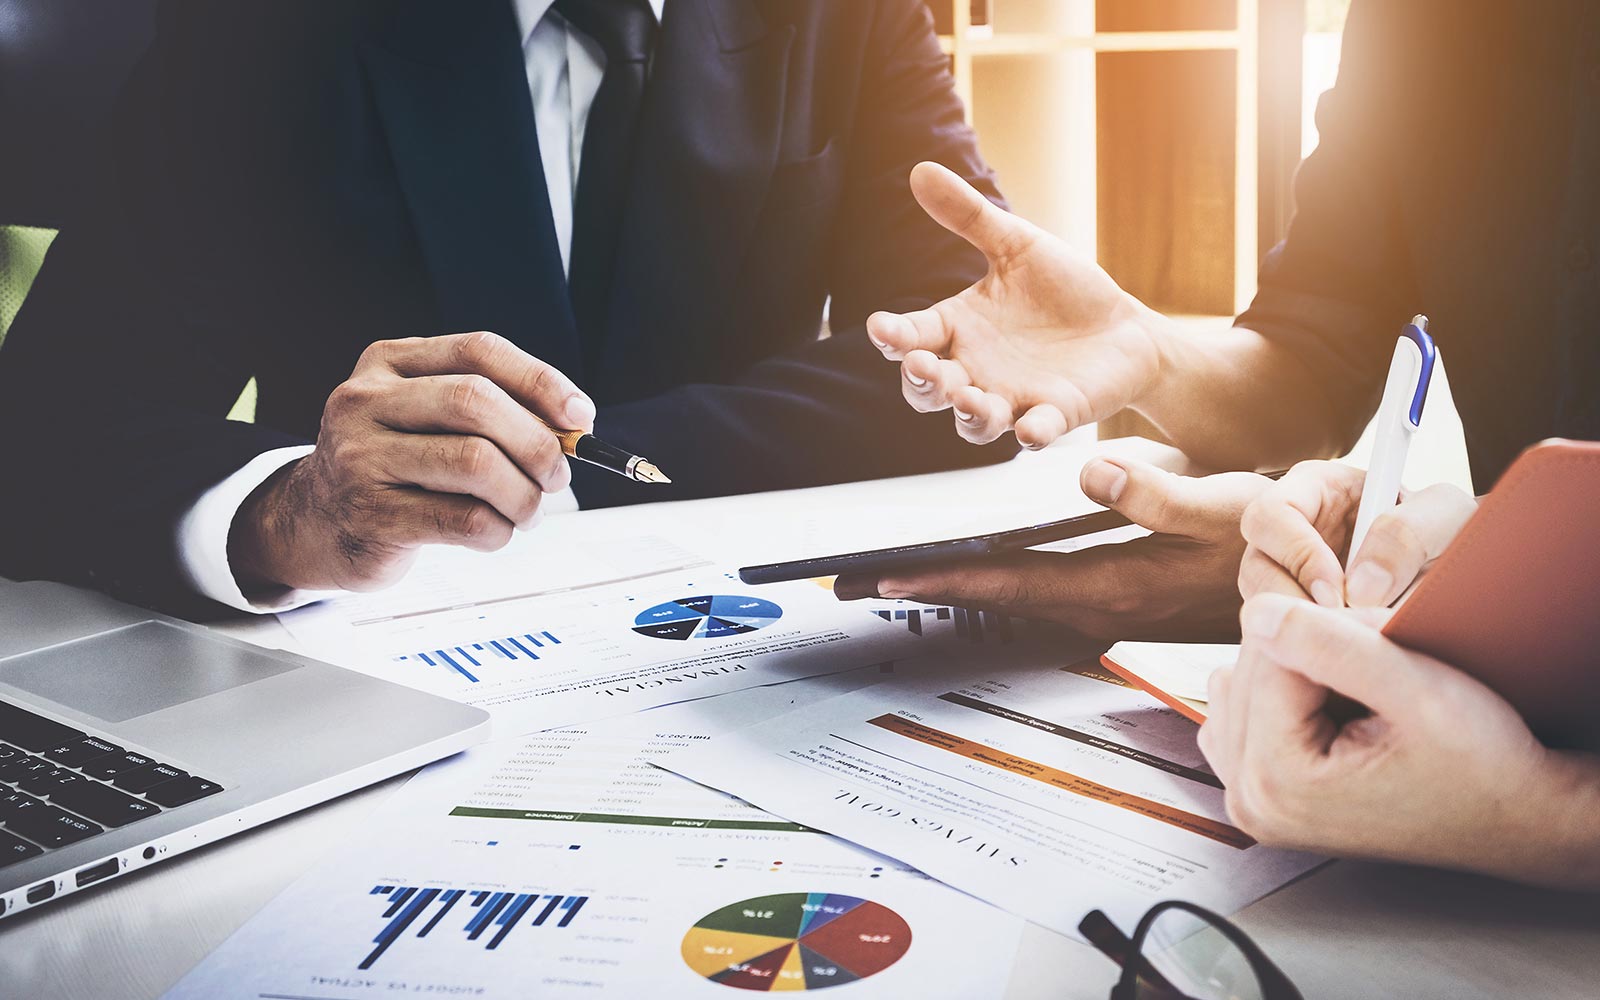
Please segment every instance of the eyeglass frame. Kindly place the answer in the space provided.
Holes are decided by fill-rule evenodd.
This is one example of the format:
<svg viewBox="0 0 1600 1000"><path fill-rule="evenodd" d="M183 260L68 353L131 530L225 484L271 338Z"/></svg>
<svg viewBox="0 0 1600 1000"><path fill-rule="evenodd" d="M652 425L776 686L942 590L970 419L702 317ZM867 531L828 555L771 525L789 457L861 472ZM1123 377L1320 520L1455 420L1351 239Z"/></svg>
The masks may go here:
<svg viewBox="0 0 1600 1000"><path fill-rule="evenodd" d="M1221 933L1245 958L1261 990L1263 1000L1303 1000L1302 995L1284 973L1246 933L1221 915L1185 901L1169 900L1156 903L1140 919L1130 939L1100 910L1091 910L1079 924L1079 932L1094 946L1122 969L1122 975L1112 989L1109 1000L1204 1000L1191 997L1174 987L1151 963L1144 953L1144 945L1150 929L1162 914L1174 910L1190 914ZM1140 977L1146 981L1145 991L1140 993Z"/></svg>

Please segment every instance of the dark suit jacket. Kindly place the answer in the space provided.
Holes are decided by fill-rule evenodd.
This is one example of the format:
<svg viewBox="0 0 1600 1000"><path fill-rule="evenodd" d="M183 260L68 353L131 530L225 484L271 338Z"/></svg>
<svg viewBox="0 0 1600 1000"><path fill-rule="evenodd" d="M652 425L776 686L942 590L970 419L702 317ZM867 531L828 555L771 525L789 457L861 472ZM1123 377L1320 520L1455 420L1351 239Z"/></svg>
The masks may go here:
<svg viewBox="0 0 1600 1000"><path fill-rule="evenodd" d="M131 81L107 141L96 196L60 235L0 357L0 469L0 573L85 580L140 602L170 604L183 594L172 542L176 518L205 490L266 449L315 439L323 401L375 339L493 329L571 374L599 403L598 433L653 458L676 478L674 488L643 488L589 468L576 471L576 490L585 507L798 486L980 463L1008 455L1011 448L974 449L957 440L945 416L917 417L901 401L896 370L869 347L862 325L871 310L918 308L981 277L983 258L927 220L908 193L907 172L920 159L941 160L998 199L962 112L921 0L668 0L646 92L607 326L600 337L580 338L564 288L511 0L288 0L251 4L204 1L165 7L154 46ZM222 419L248 377L260 382L256 426ZM825 302L831 299L831 339L817 341Z"/></svg>
<svg viewBox="0 0 1600 1000"><path fill-rule="evenodd" d="M1416 312L1428 313L1464 426L1475 485L1486 491L1520 450L1547 436L1600 439L1600 11L1594 0L1546 0L1534 6L1487 0L1356 0L1346 27L1338 83L1317 108L1320 143L1296 178L1297 212L1287 237L1262 267L1259 296L1239 321L1300 353L1328 393L1327 404L1354 439L1376 407L1399 328Z"/></svg>

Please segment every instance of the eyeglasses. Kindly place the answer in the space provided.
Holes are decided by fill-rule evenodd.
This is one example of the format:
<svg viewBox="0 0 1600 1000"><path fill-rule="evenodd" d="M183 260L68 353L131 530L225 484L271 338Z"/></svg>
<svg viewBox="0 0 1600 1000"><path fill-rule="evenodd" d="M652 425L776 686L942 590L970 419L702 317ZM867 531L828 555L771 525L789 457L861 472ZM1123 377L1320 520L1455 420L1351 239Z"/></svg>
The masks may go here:
<svg viewBox="0 0 1600 1000"><path fill-rule="evenodd" d="M1119 965L1124 972L1110 994L1111 1000L1304 1000L1286 976L1244 932L1223 917L1187 902L1165 901L1155 905L1140 919L1130 941L1101 910L1093 910L1080 922L1079 931L1093 945Z"/></svg>

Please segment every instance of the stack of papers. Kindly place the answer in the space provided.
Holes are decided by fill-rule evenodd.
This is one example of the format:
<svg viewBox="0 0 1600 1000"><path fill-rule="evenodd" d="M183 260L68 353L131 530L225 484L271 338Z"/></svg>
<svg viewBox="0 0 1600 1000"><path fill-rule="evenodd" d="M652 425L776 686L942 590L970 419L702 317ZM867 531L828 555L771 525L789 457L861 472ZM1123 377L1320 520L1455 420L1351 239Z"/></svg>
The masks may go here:
<svg viewBox="0 0 1600 1000"><path fill-rule="evenodd" d="M171 999L285 996L329 998L419 995L486 997L735 997L729 990L790 991L857 983L856 996L991 995L1004 988L1023 923L910 868L653 767L648 757L708 740L731 720L790 709L802 695L787 684L492 744L426 769L372 817L364 837L294 884L173 988ZM873 674L820 679L822 696L872 682Z"/></svg>
<svg viewBox="0 0 1600 1000"><path fill-rule="evenodd" d="M818 827L902 860L939 880L1063 934L1073 934L1084 913L1097 907L1128 928L1159 899L1180 898L1230 913L1322 862L1319 857L1263 848L1227 820L1223 788L1196 746L1194 724L1103 669L1096 658L1062 664L1059 659L961 674L894 677L697 746L657 756L662 765L800 823Z"/></svg>
<svg viewBox="0 0 1600 1000"><path fill-rule="evenodd" d="M890 601L839 603L816 581L751 588L737 581L736 565L831 550L960 534L973 526L949 493L912 480L788 495L672 505L559 518L494 556L431 549L402 585L377 595L351 595L280 617L307 654L489 710L496 740L424 770L373 815L360 836L284 892L173 988L171 998L578 997L735 997L729 990L792 991L848 986L850 997L1002 995L1025 919L1070 936L1092 907L1129 927L1153 901L1178 897L1230 913L1320 862L1314 857L1262 848L1227 821L1221 785L1195 746L1195 725L1101 665L1100 649L1060 630L985 611ZM1016 479L1007 497L1070 496L1050 511L998 510L1001 527L1080 512L1070 493L1077 469L1049 467L1044 455L997 470L941 476L940 484Z"/></svg>

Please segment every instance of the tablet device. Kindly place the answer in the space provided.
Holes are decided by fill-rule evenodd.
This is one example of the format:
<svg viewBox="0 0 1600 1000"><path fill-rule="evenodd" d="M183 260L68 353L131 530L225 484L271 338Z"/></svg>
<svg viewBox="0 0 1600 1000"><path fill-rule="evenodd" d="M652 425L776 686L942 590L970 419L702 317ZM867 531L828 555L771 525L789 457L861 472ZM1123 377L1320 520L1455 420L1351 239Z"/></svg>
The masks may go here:
<svg viewBox="0 0 1600 1000"><path fill-rule="evenodd" d="M1510 466L1463 529L1386 624L1383 632L1400 644L1435 657L1481 680L1512 704L1541 738L1552 745L1600 746L1600 486L1600 443L1552 439L1529 448Z"/></svg>
<svg viewBox="0 0 1600 1000"><path fill-rule="evenodd" d="M762 584L858 573L882 573L999 554L1129 526L1133 522L1113 510L1103 509L1070 518L987 534L784 562L742 567L739 571L740 581L749 584Z"/></svg>
<svg viewBox="0 0 1600 1000"><path fill-rule="evenodd" d="M740 581L749 584L762 584L861 573L884 573L1006 553L1131 526L1134 522L1114 511L1103 508L1086 514L1009 530L952 539L744 567L739 570ZM1286 473L1285 469L1264 474L1271 479L1281 479Z"/></svg>

